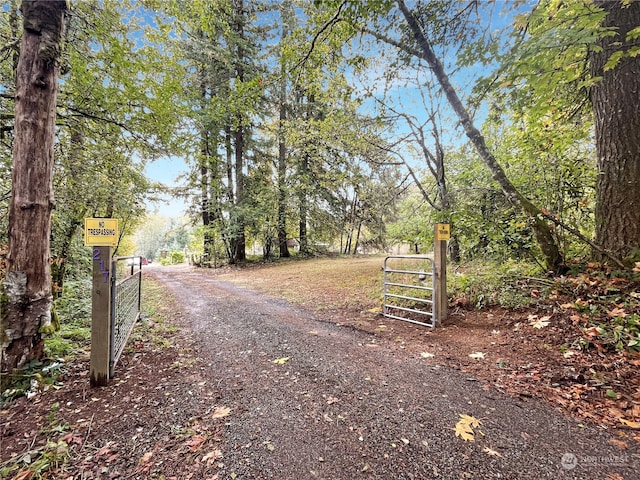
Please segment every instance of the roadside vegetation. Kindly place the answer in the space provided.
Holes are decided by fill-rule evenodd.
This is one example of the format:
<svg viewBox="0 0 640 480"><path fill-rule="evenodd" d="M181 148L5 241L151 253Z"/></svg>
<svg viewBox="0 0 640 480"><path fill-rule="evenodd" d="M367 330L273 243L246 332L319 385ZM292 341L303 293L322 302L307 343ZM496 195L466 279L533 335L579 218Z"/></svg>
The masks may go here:
<svg viewBox="0 0 640 480"><path fill-rule="evenodd" d="M64 383L86 378L86 371L79 371L78 367L83 368L77 363L88 360L90 344L91 306L91 282L67 282L66 289L58 300L56 306L63 321L60 330L46 339L46 358L38 362L32 362L24 369L10 388L4 391L0 400L0 411L18 398L26 397L28 401L39 401L52 391L62 388ZM93 454L102 455L92 446L86 445L86 439L59 416L60 403L51 402L45 421L34 431L24 431L33 437L31 447L19 455L0 462L0 478L19 480L42 480L50 478L67 478L63 475L71 464L80 464ZM172 346L172 337L178 329L172 322L172 307L163 286L154 281L145 279L141 321L137 324L128 342L125 352L135 352L141 348L166 350ZM87 435L91 428L90 422Z"/></svg>

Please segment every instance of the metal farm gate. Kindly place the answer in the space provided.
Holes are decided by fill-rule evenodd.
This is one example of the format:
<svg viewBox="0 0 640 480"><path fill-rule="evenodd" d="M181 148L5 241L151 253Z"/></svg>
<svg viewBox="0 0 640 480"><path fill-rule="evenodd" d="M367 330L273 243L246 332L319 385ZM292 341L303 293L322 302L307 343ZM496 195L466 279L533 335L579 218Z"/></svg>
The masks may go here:
<svg viewBox="0 0 640 480"><path fill-rule="evenodd" d="M111 271L111 295L109 376L113 377L116 364L125 347L128 338L136 322L140 318L142 274L142 258L138 256L130 257L117 257L113 259Z"/></svg>
<svg viewBox="0 0 640 480"><path fill-rule="evenodd" d="M435 309L434 296L436 285L436 271L434 260L428 256L414 255L394 255L385 257L383 268L383 316L429 327L435 327L437 320Z"/></svg>

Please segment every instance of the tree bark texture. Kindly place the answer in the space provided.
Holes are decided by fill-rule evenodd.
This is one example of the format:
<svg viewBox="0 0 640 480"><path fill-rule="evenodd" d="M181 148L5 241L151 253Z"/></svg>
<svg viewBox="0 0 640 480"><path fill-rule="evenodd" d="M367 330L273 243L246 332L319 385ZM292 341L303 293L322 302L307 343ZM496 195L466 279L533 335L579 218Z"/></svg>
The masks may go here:
<svg viewBox="0 0 640 480"><path fill-rule="evenodd" d="M208 141L208 133L203 130L201 134L200 171L201 217L203 224L204 233L203 242L203 251L202 266L209 266L211 261L212 239L210 223L210 171Z"/></svg>
<svg viewBox="0 0 640 480"><path fill-rule="evenodd" d="M308 173L309 156L306 152L301 155L299 176L303 180L298 191L299 213L299 253L305 255L311 253L308 241L307 222L308 218L309 202L307 191Z"/></svg>
<svg viewBox="0 0 640 480"><path fill-rule="evenodd" d="M608 12L602 26L616 27L616 35L600 40L601 52L593 52L591 56L591 76L602 78L591 90L591 98L595 119L595 130L598 172L595 215L596 221L595 242L619 259L635 254L635 261L640 260L640 206L640 56L622 58L615 68L605 71L604 66L612 54L638 45L638 40L627 41L626 36L631 29L640 26L640 2L634 1L624 7L620 1L600 1L595 3Z"/></svg>
<svg viewBox="0 0 640 480"><path fill-rule="evenodd" d="M504 194L513 205L521 209L525 216L529 218L531 227L545 260L545 266L550 270L557 271L563 268L564 261L552 231L541 215L541 210L524 197L509 180L504 171L486 144L484 136L476 127L454 88L440 61L436 56L430 43L424 34L416 18L408 8L403 0L396 1L419 47L422 59L426 61L432 70L449 103L459 120L466 134L480 157L489 170L493 178L500 186Z"/></svg>
<svg viewBox="0 0 640 480"><path fill-rule="evenodd" d="M287 240L286 219L287 215L286 208L287 195L286 190L286 175L287 163L286 146L283 134L281 132L279 143L278 168L277 176L278 186L278 219L277 232L279 248L279 256L283 258L291 257L288 248ZM281 123L285 120L284 105L280 106Z"/></svg>
<svg viewBox="0 0 640 480"><path fill-rule="evenodd" d="M51 211L54 205L52 187L52 179L54 156L56 101L58 86L59 61L66 6L66 0L24 0L21 7L24 27L16 78L15 115L12 185L12 193L9 211L9 246L7 274L4 284L7 304L2 316L2 365L0 370L4 375L24 366L30 361L42 357L44 345L42 333L50 328L52 299L50 256Z"/></svg>
<svg viewBox="0 0 640 480"><path fill-rule="evenodd" d="M286 83L283 66L281 70L282 78L280 88L279 110L278 153L277 176L278 200L278 209L277 232L279 248L279 256L282 258L290 257L287 241L286 219L287 215L286 208L287 194L286 183L287 161L287 153L285 136L284 131L284 125L287 116L286 101ZM286 36L286 30L283 30L283 36Z"/></svg>

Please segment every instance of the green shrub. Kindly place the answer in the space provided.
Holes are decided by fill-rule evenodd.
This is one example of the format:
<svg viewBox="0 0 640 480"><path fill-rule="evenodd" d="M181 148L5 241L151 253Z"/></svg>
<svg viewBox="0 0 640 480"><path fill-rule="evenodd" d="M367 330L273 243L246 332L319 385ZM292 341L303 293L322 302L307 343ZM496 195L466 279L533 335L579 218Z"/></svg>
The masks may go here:
<svg viewBox="0 0 640 480"><path fill-rule="evenodd" d="M552 282L543 278L535 278L535 275L540 275L541 271L539 266L521 261L510 260L499 264L490 262L482 262L476 261L453 268L450 267L447 280L449 295L460 303L479 308L494 306L502 306L508 308L515 308L529 306L532 302L531 290L536 289L548 290Z"/></svg>

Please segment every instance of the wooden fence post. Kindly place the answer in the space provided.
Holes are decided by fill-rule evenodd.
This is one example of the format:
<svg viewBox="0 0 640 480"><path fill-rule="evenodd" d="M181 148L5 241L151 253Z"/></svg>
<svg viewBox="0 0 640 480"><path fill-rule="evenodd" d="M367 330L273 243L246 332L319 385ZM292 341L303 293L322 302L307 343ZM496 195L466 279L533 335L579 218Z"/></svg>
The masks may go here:
<svg viewBox="0 0 640 480"><path fill-rule="evenodd" d="M447 318L448 311L447 280L446 270L447 258L447 241L450 237L449 224L436 224L434 231L434 261L436 272L436 281L434 287L434 305L436 324L439 324Z"/></svg>
<svg viewBox="0 0 640 480"><path fill-rule="evenodd" d="M92 299L91 345L90 362L90 383L92 387L99 386L106 386L109 380L110 364L110 322L111 300L111 266L112 246L98 246L93 248L93 276Z"/></svg>

